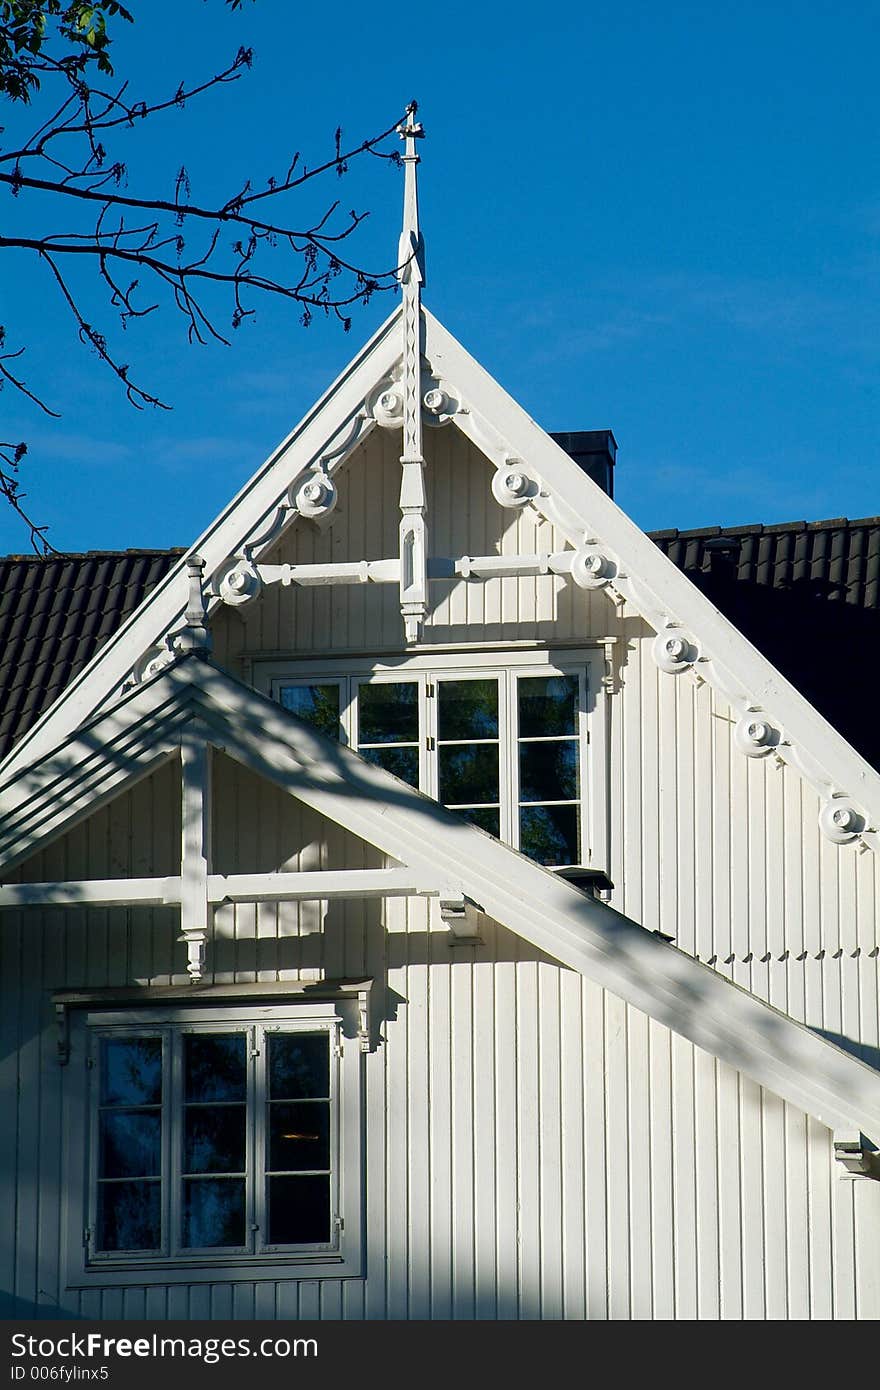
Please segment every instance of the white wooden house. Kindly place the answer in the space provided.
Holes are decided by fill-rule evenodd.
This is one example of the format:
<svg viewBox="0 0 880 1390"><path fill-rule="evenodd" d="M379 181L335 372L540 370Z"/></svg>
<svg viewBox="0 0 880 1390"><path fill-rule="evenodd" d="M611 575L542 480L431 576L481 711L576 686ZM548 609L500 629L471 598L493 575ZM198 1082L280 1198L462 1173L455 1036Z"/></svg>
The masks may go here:
<svg viewBox="0 0 880 1390"><path fill-rule="evenodd" d="M416 124L409 118L400 305L308 415L0 762L5 1228L0 1244L7 1316L166 1318L876 1318L880 1313L880 1207L877 928L880 775L422 306L423 255L416 212Z"/></svg>

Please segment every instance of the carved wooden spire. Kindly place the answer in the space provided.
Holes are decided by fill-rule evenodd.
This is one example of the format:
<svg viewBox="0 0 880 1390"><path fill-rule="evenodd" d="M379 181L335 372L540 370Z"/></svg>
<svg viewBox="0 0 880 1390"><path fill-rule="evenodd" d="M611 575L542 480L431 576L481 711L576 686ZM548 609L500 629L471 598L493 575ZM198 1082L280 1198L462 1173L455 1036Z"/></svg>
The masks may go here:
<svg viewBox="0 0 880 1390"><path fill-rule="evenodd" d="M415 120L417 105L414 101L407 107L406 120L398 129L405 144L403 159L405 174L403 222L399 246L398 271L403 297L403 427L400 541L400 601L407 642L416 642L427 608L427 537L422 436L421 384L422 329L420 307L420 290L424 282L424 246L418 219L417 170L420 158L416 151L416 140L424 137L423 127Z"/></svg>

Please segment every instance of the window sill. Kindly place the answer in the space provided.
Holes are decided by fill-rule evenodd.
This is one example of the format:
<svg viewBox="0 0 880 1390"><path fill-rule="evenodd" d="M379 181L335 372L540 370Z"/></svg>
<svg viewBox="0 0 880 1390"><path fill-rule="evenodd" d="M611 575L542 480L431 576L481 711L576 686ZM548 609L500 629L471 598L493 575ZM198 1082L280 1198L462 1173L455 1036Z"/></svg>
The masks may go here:
<svg viewBox="0 0 880 1390"><path fill-rule="evenodd" d="M364 1276L360 1254L350 1256L321 1253L312 1258L297 1256L288 1260L259 1258L209 1263L204 1260L197 1264L175 1262L166 1264L120 1264L92 1266L68 1277L66 1288L148 1287L180 1284L267 1281L312 1280L322 1278L356 1278Z"/></svg>

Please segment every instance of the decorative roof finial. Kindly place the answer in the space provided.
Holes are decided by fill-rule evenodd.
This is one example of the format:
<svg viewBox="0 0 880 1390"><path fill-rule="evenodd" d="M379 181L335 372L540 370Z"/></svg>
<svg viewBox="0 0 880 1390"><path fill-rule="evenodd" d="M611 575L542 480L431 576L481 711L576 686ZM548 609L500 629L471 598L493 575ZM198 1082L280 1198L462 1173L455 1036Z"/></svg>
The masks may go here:
<svg viewBox="0 0 880 1390"><path fill-rule="evenodd" d="M398 278L403 285L415 277L420 285L425 283L424 242L419 229L417 183L417 167L421 158L416 152L416 140L424 137L423 127L415 118L418 107L416 102L412 101L407 105L405 122L398 126L398 134L405 142L405 152L402 157L405 168L403 223L398 252Z"/></svg>
<svg viewBox="0 0 880 1390"><path fill-rule="evenodd" d="M418 221L416 139L423 137L422 125L415 120L417 104L413 101L407 106L405 122L397 129L405 142L404 164L405 174L403 224L398 253L398 272L402 293L402 348L403 436L399 539L400 559L400 601L407 643L416 643L427 611L427 540L421 396L422 346L423 332L420 305L420 289L424 282L423 244Z"/></svg>
<svg viewBox="0 0 880 1390"><path fill-rule="evenodd" d="M188 601L185 613L185 626L177 636L175 643L175 651L194 651L208 654L211 646L211 638L207 623L207 610L203 585L205 562L201 556L193 555L187 560Z"/></svg>

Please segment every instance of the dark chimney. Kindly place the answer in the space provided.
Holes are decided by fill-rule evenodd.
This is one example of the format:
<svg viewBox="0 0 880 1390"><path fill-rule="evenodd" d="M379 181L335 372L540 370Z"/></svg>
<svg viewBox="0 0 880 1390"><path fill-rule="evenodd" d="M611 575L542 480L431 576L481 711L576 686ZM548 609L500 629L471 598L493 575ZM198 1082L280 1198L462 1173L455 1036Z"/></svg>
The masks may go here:
<svg viewBox="0 0 880 1390"><path fill-rule="evenodd" d="M609 497L613 498L613 472L616 459L617 446L613 433L609 430L570 432L551 432L550 436L583 470Z"/></svg>

